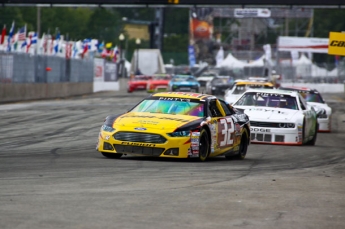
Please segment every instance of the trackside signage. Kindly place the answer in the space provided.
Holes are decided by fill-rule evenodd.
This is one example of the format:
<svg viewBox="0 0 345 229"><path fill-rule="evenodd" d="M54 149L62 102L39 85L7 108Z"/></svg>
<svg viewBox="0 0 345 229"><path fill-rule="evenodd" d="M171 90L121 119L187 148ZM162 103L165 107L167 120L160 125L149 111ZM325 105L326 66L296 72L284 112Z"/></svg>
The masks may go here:
<svg viewBox="0 0 345 229"><path fill-rule="evenodd" d="M329 35L329 39L328 54L333 55L340 55L345 56L345 33L335 32L330 32Z"/></svg>
<svg viewBox="0 0 345 229"><path fill-rule="evenodd" d="M278 41L278 51L290 51L288 52L295 51L301 52L322 53L327 53L328 51L329 38L317 38L299 37L295 37L279 36Z"/></svg>

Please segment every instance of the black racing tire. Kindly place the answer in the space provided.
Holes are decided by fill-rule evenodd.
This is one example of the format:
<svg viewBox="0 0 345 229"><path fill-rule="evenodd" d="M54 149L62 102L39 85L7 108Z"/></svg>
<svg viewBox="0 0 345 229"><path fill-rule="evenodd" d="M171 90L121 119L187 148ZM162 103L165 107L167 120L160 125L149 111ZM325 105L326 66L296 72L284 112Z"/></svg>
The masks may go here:
<svg viewBox="0 0 345 229"><path fill-rule="evenodd" d="M314 146L316 142L318 130L318 123L316 123L315 127L315 131L314 135L312 139L305 144L308 145Z"/></svg>
<svg viewBox="0 0 345 229"><path fill-rule="evenodd" d="M247 153L249 141L249 136L248 131L245 127L241 137L241 140L238 153L232 156L225 156L226 159L232 159L241 160L245 159Z"/></svg>
<svg viewBox="0 0 345 229"><path fill-rule="evenodd" d="M109 153L101 152L103 156L109 158L116 159L120 158L123 154L119 153Z"/></svg>
<svg viewBox="0 0 345 229"><path fill-rule="evenodd" d="M198 160L201 162L207 161L206 160L209 155L210 149L210 142L208 134L209 133L205 130L207 129L202 129L200 133L199 140L199 156Z"/></svg>

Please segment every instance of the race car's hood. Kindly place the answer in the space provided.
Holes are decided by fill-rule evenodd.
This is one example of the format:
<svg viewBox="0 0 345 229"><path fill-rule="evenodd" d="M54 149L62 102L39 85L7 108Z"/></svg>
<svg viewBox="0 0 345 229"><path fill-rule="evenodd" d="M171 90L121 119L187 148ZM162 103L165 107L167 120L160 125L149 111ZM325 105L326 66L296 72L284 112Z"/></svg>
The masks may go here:
<svg viewBox="0 0 345 229"><path fill-rule="evenodd" d="M141 81L129 81L130 86L131 85L134 85L147 84L147 81L145 80Z"/></svg>
<svg viewBox="0 0 345 229"><path fill-rule="evenodd" d="M250 120L261 121L284 121L295 120L295 115L301 112L297 110L287 109L276 108L266 107L244 106L235 106L235 108L241 111L248 115Z"/></svg>
<svg viewBox="0 0 345 229"><path fill-rule="evenodd" d="M199 81L210 81L214 78L212 77L204 76L200 76L196 79Z"/></svg>
<svg viewBox="0 0 345 229"><path fill-rule="evenodd" d="M327 110L326 111L326 113L329 114L331 113L331 109L327 104L312 102L307 102L307 104L313 106L316 111L320 110L321 109Z"/></svg>
<svg viewBox="0 0 345 229"><path fill-rule="evenodd" d="M184 125L190 122L200 119L200 117L185 115L176 115L156 113L138 112L132 112L121 115L117 118L113 124L113 128L118 129L124 129L133 131L138 130L155 131L160 130L168 132L171 132Z"/></svg>
<svg viewBox="0 0 345 229"><path fill-rule="evenodd" d="M169 80L153 80L155 81L151 81L150 84L153 85L167 85L169 82Z"/></svg>

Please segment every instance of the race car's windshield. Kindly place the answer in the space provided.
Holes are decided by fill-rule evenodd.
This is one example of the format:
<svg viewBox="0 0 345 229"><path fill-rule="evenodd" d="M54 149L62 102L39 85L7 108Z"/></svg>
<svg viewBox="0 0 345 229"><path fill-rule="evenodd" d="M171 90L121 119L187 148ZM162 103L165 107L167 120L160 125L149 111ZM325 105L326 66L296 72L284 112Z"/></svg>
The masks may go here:
<svg viewBox="0 0 345 229"><path fill-rule="evenodd" d="M170 76L166 75L162 76L164 75L155 75L157 76L153 76L152 79L155 80L169 80L172 78Z"/></svg>
<svg viewBox="0 0 345 229"><path fill-rule="evenodd" d="M204 104L200 102L183 101L179 101L152 99L148 99L144 100L133 109L132 112L138 112L159 113L177 115L188 115L192 116L203 117L204 115Z"/></svg>
<svg viewBox="0 0 345 229"><path fill-rule="evenodd" d="M196 82L197 80L192 76L175 76L173 79L173 81L180 81L178 82L185 81Z"/></svg>
<svg viewBox="0 0 345 229"><path fill-rule="evenodd" d="M257 92L248 92L243 95L234 105L243 106L260 106L264 107L281 108L289 109L298 110L298 107L297 102L295 97L288 95L279 94L275 93Z"/></svg>
<svg viewBox="0 0 345 229"><path fill-rule="evenodd" d="M152 79L152 77L148 76L136 76L132 78L131 81L144 81Z"/></svg>
<svg viewBox="0 0 345 229"><path fill-rule="evenodd" d="M223 78L216 78L218 79L214 79L212 83L215 85L220 84L226 84L230 83L229 79Z"/></svg>
<svg viewBox="0 0 345 229"><path fill-rule="evenodd" d="M310 93L302 93L304 92L300 93L304 99L308 102L324 103L325 103L320 94Z"/></svg>
<svg viewBox="0 0 345 229"><path fill-rule="evenodd" d="M252 89L257 88L262 88L273 89L273 86L266 85L262 84L247 84L245 85L236 85L236 87L233 93L234 94L241 94L248 90L252 88Z"/></svg>

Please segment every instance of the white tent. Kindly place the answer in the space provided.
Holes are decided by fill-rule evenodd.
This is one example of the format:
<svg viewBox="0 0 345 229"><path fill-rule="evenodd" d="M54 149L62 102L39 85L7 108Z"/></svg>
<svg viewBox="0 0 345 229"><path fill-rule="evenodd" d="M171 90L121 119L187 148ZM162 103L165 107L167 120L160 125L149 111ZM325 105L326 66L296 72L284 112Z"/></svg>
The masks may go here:
<svg viewBox="0 0 345 229"><path fill-rule="evenodd" d="M265 66L264 59L265 59L265 55L264 55L259 58L258 59L246 64L246 67L261 67Z"/></svg>
<svg viewBox="0 0 345 229"><path fill-rule="evenodd" d="M299 59L293 61L293 65L297 66L300 65L311 65L312 63L312 61L303 54L302 54Z"/></svg>
<svg viewBox="0 0 345 229"><path fill-rule="evenodd" d="M229 53L225 59L220 63L219 67L232 68L242 68L247 65L243 62L237 59L230 53Z"/></svg>

